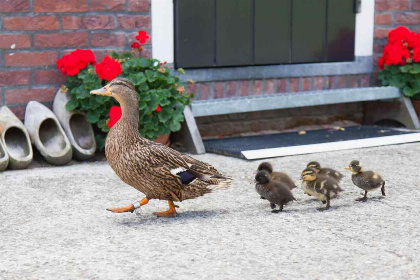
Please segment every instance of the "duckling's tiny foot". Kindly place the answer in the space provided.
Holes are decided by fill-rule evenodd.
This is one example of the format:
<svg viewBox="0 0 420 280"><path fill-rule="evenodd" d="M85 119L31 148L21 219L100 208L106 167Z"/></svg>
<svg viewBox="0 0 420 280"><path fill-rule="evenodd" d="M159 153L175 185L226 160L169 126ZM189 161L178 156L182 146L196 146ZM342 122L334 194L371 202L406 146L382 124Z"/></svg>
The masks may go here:
<svg viewBox="0 0 420 280"><path fill-rule="evenodd" d="M322 204L326 204L328 202L326 201L322 201Z"/></svg>
<svg viewBox="0 0 420 280"><path fill-rule="evenodd" d="M275 209L276 208L275 204L270 204L271 209Z"/></svg>
<svg viewBox="0 0 420 280"><path fill-rule="evenodd" d="M274 213L278 213L282 211L283 210L273 210L270 212Z"/></svg>
<svg viewBox="0 0 420 280"><path fill-rule="evenodd" d="M385 188L383 187L382 186L381 191L383 196L386 196L385 192Z"/></svg>
<svg viewBox="0 0 420 280"><path fill-rule="evenodd" d="M317 208L318 211L325 211L329 209L329 208L324 207L326 208L322 207L321 208Z"/></svg>
<svg viewBox="0 0 420 280"><path fill-rule="evenodd" d="M117 208L110 208L106 209L106 210L110 211L114 213L122 213L129 212L133 213L135 209L134 205L132 204L131 204L128 206Z"/></svg>
<svg viewBox="0 0 420 280"><path fill-rule="evenodd" d="M366 202L367 201L367 197L363 197L361 198L357 198L356 201L362 202Z"/></svg>

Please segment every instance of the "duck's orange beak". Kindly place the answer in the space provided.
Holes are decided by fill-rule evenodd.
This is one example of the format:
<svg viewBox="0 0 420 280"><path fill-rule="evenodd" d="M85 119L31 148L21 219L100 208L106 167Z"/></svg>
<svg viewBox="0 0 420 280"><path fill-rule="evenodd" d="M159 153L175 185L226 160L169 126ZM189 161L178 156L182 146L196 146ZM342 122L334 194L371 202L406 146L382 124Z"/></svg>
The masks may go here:
<svg viewBox="0 0 420 280"><path fill-rule="evenodd" d="M109 90L109 86L107 85L99 89L93 90L90 92L92 94L106 96L110 96L112 95L110 91Z"/></svg>

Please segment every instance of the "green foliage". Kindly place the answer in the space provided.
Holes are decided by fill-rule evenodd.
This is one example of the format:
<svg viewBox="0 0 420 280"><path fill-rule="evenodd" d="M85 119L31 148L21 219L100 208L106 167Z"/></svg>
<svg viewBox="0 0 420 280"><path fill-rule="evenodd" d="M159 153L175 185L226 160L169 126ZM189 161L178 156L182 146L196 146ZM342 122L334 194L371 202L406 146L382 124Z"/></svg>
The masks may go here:
<svg viewBox="0 0 420 280"><path fill-rule="evenodd" d="M414 63L412 64L407 64L403 66L393 65L384 65L384 69L380 71L378 77L382 82L383 86L394 86L400 88L405 96L412 98L419 99L420 97L420 64Z"/></svg>
<svg viewBox="0 0 420 280"><path fill-rule="evenodd" d="M152 140L163 134L166 134L180 130L181 124L184 120L183 111L185 106L189 104L193 94L180 94L177 90L177 88L184 85L177 76L172 75L170 68L162 66L159 60L140 57L136 57L131 53L128 52L120 54L114 52L109 55L119 60L122 66L122 74L118 77L126 77L132 81L138 93L140 116L139 131L142 136ZM94 67L90 65L75 76L68 76L66 85L70 99L66 105L66 109L86 112L87 120L95 126L96 138L98 149L104 149L106 134L109 130L107 123L109 118L108 113L112 106L120 106L114 98L89 94L91 90L100 88L107 84L107 81L101 80L95 72ZM156 109L160 105L161 111L157 113Z"/></svg>

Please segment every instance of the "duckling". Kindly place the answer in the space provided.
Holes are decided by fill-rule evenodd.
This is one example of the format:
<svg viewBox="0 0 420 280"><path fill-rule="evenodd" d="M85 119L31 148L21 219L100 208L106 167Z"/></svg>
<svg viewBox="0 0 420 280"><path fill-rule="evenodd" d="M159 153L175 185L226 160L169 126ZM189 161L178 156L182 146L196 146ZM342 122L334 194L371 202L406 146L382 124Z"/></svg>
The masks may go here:
<svg viewBox="0 0 420 280"><path fill-rule="evenodd" d="M354 184L361 189L365 191L364 197L356 199L356 201L363 201L363 202L367 200L367 195L368 191L372 191L376 189L381 188L382 195L385 196L385 182L382 178L380 174L372 171L362 171L362 166L358 160L352 160L347 168L346 166L345 169L352 171L352 180Z"/></svg>
<svg viewBox="0 0 420 280"><path fill-rule="evenodd" d="M340 186L338 181L330 177L324 175L320 175L315 169L311 168L307 168L302 171L302 175L301 178L303 179L302 184L302 188L306 194L311 194L309 195L314 196L320 200L324 204L326 204L325 210L328 210L330 207L330 200L336 197L342 190Z"/></svg>
<svg viewBox="0 0 420 280"><path fill-rule="evenodd" d="M255 186L256 190L260 196L266 198L270 203L270 205L273 210L272 212L275 213L281 212L283 210L283 206L291 201L296 200L293 196L290 190L284 183L277 181L273 180L270 174L265 170L261 170L256 174L255 178L256 184ZM276 207L276 205L279 205L279 210L274 210Z"/></svg>
<svg viewBox="0 0 420 280"><path fill-rule="evenodd" d="M333 169L329 168L321 168L320 163L316 161L312 161L307 164L307 168L311 168L315 169L318 173L320 175L327 176L331 177L339 182L340 181L341 181L344 176L343 174Z"/></svg>
<svg viewBox="0 0 420 280"><path fill-rule="evenodd" d="M139 133L139 118L138 95L132 82L125 78L116 78L101 89L93 90L91 94L113 97L120 103L122 111L122 118L112 127L107 135L105 149L107 161L122 181L145 194L145 198L140 201L125 207L106 209L115 213L132 212L137 208L148 203L150 199L168 200L169 210L162 212L153 213L160 217L177 217L174 202L197 198L218 189L225 189L231 187L232 179L228 176L221 174L217 169L210 165L174 150L164 145L159 144L144 138Z"/></svg>
<svg viewBox="0 0 420 280"><path fill-rule="evenodd" d="M259 165L257 170L255 173L255 174L259 171L264 170L268 172L273 180L278 181L282 183L286 186L291 190L297 187L293 181L286 173L282 172L277 172L273 171L273 168L270 162L264 162Z"/></svg>

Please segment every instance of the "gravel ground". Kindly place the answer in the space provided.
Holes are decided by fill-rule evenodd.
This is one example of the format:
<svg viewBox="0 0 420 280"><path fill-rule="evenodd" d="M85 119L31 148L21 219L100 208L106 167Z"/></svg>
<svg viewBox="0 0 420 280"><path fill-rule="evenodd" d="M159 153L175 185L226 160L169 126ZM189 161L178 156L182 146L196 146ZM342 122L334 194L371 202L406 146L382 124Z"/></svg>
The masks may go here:
<svg viewBox="0 0 420 280"><path fill-rule="evenodd" d="M153 211L166 210L167 204L162 201L152 201L136 213L115 214L104 210L109 207L123 206L142 198L142 194L121 182L105 162L81 164L63 167L50 167L19 171L8 171L0 174L0 279L219 279L409 279L420 278L419 234L420 194L419 160L420 144L403 145L278 158L269 160L278 168L296 178L309 160L319 160L322 164L341 170L353 159L359 159L366 168L380 171L387 182L387 197L381 198L379 190L370 194L371 199L364 203L355 201L361 192L352 185L349 172L342 183L344 191L338 199L332 201L332 210L320 212L316 209L322 204L303 194L300 188L293 192L298 201L286 206L283 213L273 214L267 202L258 198L252 183L253 171L261 161L248 161L209 154L195 156L201 160L206 161L234 177L234 186L230 189L180 203L179 217L174 219L155 218Z"/></svg>

